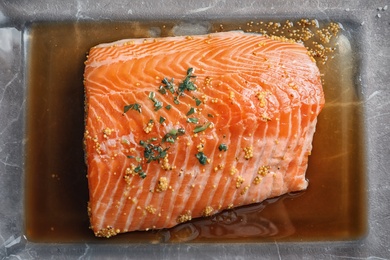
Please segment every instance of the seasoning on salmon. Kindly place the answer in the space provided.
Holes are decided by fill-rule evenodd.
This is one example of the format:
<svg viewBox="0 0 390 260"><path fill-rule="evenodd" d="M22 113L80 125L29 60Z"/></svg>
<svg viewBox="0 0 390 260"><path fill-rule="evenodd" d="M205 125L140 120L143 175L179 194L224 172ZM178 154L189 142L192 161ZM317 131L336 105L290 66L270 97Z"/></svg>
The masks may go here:
<svg viewBox="0 0 390 260"><path fill-rule="evenodd" d="M97 45L90 50L85 68L86 124L84 139L90 198L88 209L92 228L96 236L108 237L128 231L168 228L198 217L213 215L225 209L258 202L290 192L306 189L308 184L305 175L317 118L325 102L318 68L302 44L282 41L259 35L236 32L224 32L198 36L124 40L113 43Z"/></svg>

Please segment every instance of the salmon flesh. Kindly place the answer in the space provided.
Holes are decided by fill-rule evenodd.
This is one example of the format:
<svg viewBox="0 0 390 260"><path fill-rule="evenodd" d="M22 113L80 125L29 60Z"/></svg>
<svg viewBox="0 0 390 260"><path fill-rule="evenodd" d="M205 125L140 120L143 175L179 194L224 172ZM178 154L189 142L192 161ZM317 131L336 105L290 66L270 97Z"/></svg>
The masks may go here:
<svg viewBox="0 0 390 260"><path fill-rule="evenodd" d="M325 103L319 69L302 44L260 35L240 32L223 32L205 35L139 39L129 39L96 46L91 49L85 64L84 80L85 88L85 125L84 142L88 172L89 198L88 210L92 229L96 236L107 237L130 231L169 228L195 218L210 216L226 209L258 202L290 192L304 190L308 184L305 175L318 116Z"/></svg>

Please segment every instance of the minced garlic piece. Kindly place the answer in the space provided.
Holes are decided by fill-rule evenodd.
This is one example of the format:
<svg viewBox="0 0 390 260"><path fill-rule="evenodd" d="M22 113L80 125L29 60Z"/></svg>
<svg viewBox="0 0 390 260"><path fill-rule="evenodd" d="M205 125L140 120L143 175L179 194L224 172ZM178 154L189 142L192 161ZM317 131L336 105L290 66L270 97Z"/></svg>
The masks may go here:
<svg viewBox="0 0 390 260"><path fill-rule="evenodd" d="M233 101L235 97L235 93L232 91L229 92L229 97L230 101Z"/></svg>
<svg viewBox="0 0 390 260"><path fill-rule="evenodd" d="M219 170L223 169L223 164L218 164L215 168L214 166L214 170L215 172Z"/></svg>
<svg viewBox="0 0 390 260"><path fill-rule="evenodd" d="M191 212L189 211L187 211L183 214L178 216L176 220L178 224L179 223L183 223L191 220L192 219Z"/></svg>
<svg viewBox="0 0 390 260"><path fill-rule="evenodd" d="M148 134L149 133L151 132L154 125L154 122L153 121L149 121L147 125L145 126L143 130L144 130L144 132Z"/></svg>
<svg viewBox="0 0 390 260"><path fill-rule="evenodd" d="M258 98L259 102L259 106L262 108L266 106L266 100L267 102L266 98L267 92L263 91L260 91L256 93L256 97Z"/></svg>
<svg viewBox="0 0 390 260"><path fill-rule="evenodd" d="M136 167L134 164L131 164L129 168L128 166L125 171L125 175L123 177L127 184L130 185L131 183L131 177L137 174L134 170Z"/></svg>
<svg viewBox="0 0 390 260"><path fill-rule="evenodd" d="M198 145L197 144L197 148L198 152L203 152L204 148L204 144L202 143Z"/></svg>
<svg viewBox="0 0 390 260"><path fill-rule="evenodd" d="M253 184L257 185L258 184L262 181L262 178L260 176L256 176L253 181Z"/></svg>
<svg viewBox="0 0 390 260"><path fill-rule="evenodd" d="M113 129L107 128L106 127L103 131L103 133L107 135L107 136L111 135L111 134L113 131Z"/></svg>
<svg viewBox="0 0 390 260"><path fill-rule="evenodd" d="M244 182L244 178L242 176L238 176L236 180L236 187L237 189L240 188L240 187L243 183Z"/></svg>
<svg viewBox="0 0 390 260"><path fill-rule="evenodd" d="M261 119L264 121L271 121L271 119L268 115L268 114L264 112L261 116Z"/></svg>
<svg viewBox="0 0 390 260"><path fill-rule="evenodd" d="M203 214L202 214L204 217L211 216L213 211L215 210L210 206L207 206L203 212Z"/></svg>
<svg viewBox="0 0 390 260"><path fill-rule="evenodd" d="M250 186L248 186L244 187L244 189L239 193L242 195L244 195L248 190Z"/></svg>
<svg viewBox="0 0 390 260"><path fill-rule="evenodd" d="M150 205L145 208L147 212L151 213L152 214L156 214L156 208L151 205Z"/></svg>
<svg viewBox="0 0 390 260"><path fill-rule="evenodd" d="M237 173L239 171L234 167L233 166L230 170L230 175L233 175Z"/></svg>
<svg viewBox="0 0 390 260"><path fill-rule="evenodd" d="M157 183L157 185L156 192L160 192L165 191L168 189L168 181L166 177L160 177Z"/></svg>
<svg viewBox="0 0 390 260"><path fill-rule="evenodd" d="M92 214L92 210L90 206L90 202L87 202L87 213L89 218L91 218Z"/></svg>
<svg viewBox="0 0 390 260"><path fill-rule="evenodd" d="M112 135L111 134L114 130L109 128L105 128L103 131L103 137L106 139L108 139L108 136Z"/></svg>
<svg viewBox="0 0 390 260"><path fill-rule="evenodd" d="M168 159L168 155L166 155L163 159L162 161L161 159L161 168L165 170L172 170L174 167L169 164Z"/></svg>
<svg viewBox="0 0 390 260"><path fill-rule="evenodd" d="M259 167L259 168L257 173L262 176L266 176L269 172L269 168L271 167L268 166L263 166Z"/></svg>
<svg viewBox="0 0 390 260"><path fill-rule="evenodd" d="M92 140L94 143L93 149L94 147L96 151L100 156L101 152L101 146L99 142L98 143L98 139L96 135L94 136L96 137L92 138Z"/></svg>
<svg viewBox="0 0 390 260"><path fill-rule="evenodd" d="M253 157L253 146L249 146L247 147L246 147L243 149L245 153L244 158L248 160L249 159Z"/></svg>
<svg viewBox="0 0 390 260"><path fill-rule="evenodd" d="M203 99L203 103L206 103L208 100L208 98L205 94L200 97Z"/></svg>
<svg viewBox="0 0 390 260"><path fill-rule="evenodd" d="M295 90L298 88L296 84L293 82L291 82L287 85L290 87Z"/></svg>
<svg viewBox="0 0 390 260"><path fill-rule="evenodd" d="M114 229L113 227L109 226L106 227L108 228L104 228L96 232L95 235L98 237L104 237L109 238L109 237L117 235L120 231L119 229Z"/></svg>
<svg viewBox="0 0 390 260"><path fill-rule="evenodd" d="M127 175L131 175L129 174L134 175L135 175L134 170L133 172L134 168L133 165L130 169L130 167L126 168L125 173Z"/></svg>
<svg viewBox="0 0 390 260"><path fill-rule="evenodd" d="M205 86L210 87L212 79L211 77L206 77L204 81Z"/></svg>

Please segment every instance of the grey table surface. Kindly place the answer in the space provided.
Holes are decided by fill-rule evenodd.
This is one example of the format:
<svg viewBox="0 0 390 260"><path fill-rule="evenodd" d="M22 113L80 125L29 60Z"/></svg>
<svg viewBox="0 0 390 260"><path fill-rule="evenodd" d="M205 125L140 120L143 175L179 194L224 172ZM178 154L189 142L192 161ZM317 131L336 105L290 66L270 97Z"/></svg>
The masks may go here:
<svg viewBox="0 0 390 260"><path fill-rule="evenodd" d="M121 1L102 0L98 1L82 1L16 0L12 1L2 0L0 4L0 246L0 259L87 259L91 258L148 259L193 259L256 259L260 258L271 259L390 259L390 87L389 83L390 53L390 0L362 1L339 1L335 0L321 1L300 0L296 1L231 1L227 0L195 1ZM23 233L23 178L24 170L23 157L24 133L26 110L25 73L23 69L23 32L28 24L37 21L67 21L112 19L123 20L169 18L187 20L204 20L212 18L237 18L240 17L312 17L332 20L353 21L360 24L363 29L362 65L360 74L362 102L364 103L367 153L368 235L362 239L351 241L332 241L292 243L224 244L158 244L154 245L136 244L120 245L66 244L40 244L27 241Z"/></svg>

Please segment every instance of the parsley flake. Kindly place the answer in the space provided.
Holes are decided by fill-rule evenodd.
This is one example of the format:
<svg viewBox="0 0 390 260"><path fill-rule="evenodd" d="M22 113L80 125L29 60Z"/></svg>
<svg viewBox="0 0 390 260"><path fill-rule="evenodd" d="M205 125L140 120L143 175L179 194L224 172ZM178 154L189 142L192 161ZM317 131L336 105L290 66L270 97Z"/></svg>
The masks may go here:
<svg viewBox="0 0 390 260"><path fill-rule="evenodd" d="M197 76L192 75L194 70L193 68L189 68L187 71L187 75L186 76L180 84L176 87L174 83L174 79L168 80L168 78L164 78L161 82L165 85L161 85L158 89L158 91L162 94L166 94L167 90L168 91L173 94L176 94L173 101L176 105L180 104L179 99L179 97L183 95L185 91L193 91L197 90L197 88L193 80L191 80ZM201 100L195 99L197 106L200 105Z"/></svg>
<svg viewBox="0 0 390 260"><path fill-rule="evenodd" d="M196 157L202 165L206 165L208 159L206 155L202 152L198 152L196 155Z"/></svg>
<svg viewBox="0 0 390 260"><path fill-rule="evenodd" d="M163 93L163 95L167 93L165 88L162 86L160 86L158 90L162 95Z"/></svg>
<svg viewBox="0 0 390 260"><path fill-rule="evenodd" d="M219 151L227 151L227 147L226 144L222 143L221 143L218 148L219 148Z"/></svg>
<svg viewBox="0 0 390 260"><path fill-rule="evenodd" d="M187 74L184 80L179 84L178 91L180 93L185 91L185 90L189 91L193 91L197 89L197 88L194 83L191 79L197 77L193 75L192 74L194 70L193 68L189 68L187 71Z"/></svg>
<svg viewBox="0 0 390 260"><path fill-rule="evenodd" d="M154 103L154 110L157 111L163 107L163 103L160 101L159 101L155 98L155 94L154 92L150 92L149 95L149 99L153 101Z"/></svg>
<svg viewBox="0 0 390 260"><path fill-rule="evenodd" d="M153 161L158 161L166 156L168 148L170 147L163 149L160 145L156 145L149 142L153 140L150 140L146 141L146 142L141 140L139 144L144 148L144 156L146 160L147 163L149 163Z"/></svg>
<svg viewBox="0 0 390 260"><path fill-rule="evenodd" d="M173 129L168 132L162 139L162 143L166 142L173 143L174 143L178 136L184 135L185 134L185 130L182 128L178 128L180 129Z"/></svg>
<svg viewBox="0 0 390 260"><path fill-rule="evenodd" d="M208 122L204 125L199 125L195 127L193 131L194 133L198 133L203 131L207 129L211 124L211 122Z"/></svg>
<svg viewBox="0 0 390 260"><path fill-rule="evenodd" d="M134 171L136 174L137 172L139 176L143 179L146 177L146 174L143 170L141 165L137 165L139 166L135 167Z"/></svg>
<svg viewBox="0 0 390 260"><path fill-rule="evenodd" d="M175 93L175 88L174 81L173 77L170 82L167 78L164 78L162 81L163 85L164 83L165 85L164 87L173 94Z"/></svg>
<svg viewBox="0 0 390 260"><path fill-rule="evenodd" d="M126 105L124 107L124 113L128 112L130 110L134 110L139 112L140 114L141 112L141 105L137 103L132 104Z"/></svg>
<svg viewBox="0 0 390 260"><path fill-rule="evenodd" d="M191 107L190 110L185 114L188 116L196 112L195 108Z"/></svg>
<svg viewBox="0 0 390 260"><path fill-rule="evenodd" d="M193 118L187 118L187 122L190 123L198 123L199 119L197 118L191 117Z"/></svg>
<svg viewBox="0 0 390 260"><path fill-rule="evenodd" d="M194 97L196 105L197 106L198 106L203 102L201 100L195 97Z"/></svg>

